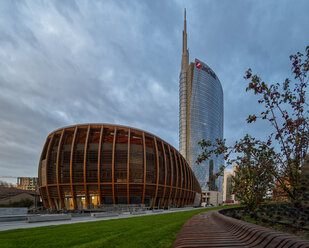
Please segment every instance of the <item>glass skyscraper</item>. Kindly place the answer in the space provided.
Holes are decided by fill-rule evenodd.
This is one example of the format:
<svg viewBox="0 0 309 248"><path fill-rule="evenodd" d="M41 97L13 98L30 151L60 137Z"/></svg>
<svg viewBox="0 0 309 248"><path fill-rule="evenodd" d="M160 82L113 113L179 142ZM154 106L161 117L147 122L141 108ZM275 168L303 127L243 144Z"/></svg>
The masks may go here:
<svg viewBox="0 0 309 248"><path fill-rule="evenodd" d="M189 53L187 47L186 16L185 11L183 38L183 45L182 62L181 66L179 95L180 99L179 106L179 145L181 154L185 157L193 170L197 179L201 185L202 189L222 191L222 186L223 178L219 177L215 182L207 186L206 183L211 175L215 175L224 162L223 156L218 157L212 156L209 161L205 161L198 165L196 163L197 157L202 151L198 143L201 139L209 140L213 142L217 139L223 139L223 92L221 84L218 78L212 69L208 65L197 59L189 64Z"/></svg>

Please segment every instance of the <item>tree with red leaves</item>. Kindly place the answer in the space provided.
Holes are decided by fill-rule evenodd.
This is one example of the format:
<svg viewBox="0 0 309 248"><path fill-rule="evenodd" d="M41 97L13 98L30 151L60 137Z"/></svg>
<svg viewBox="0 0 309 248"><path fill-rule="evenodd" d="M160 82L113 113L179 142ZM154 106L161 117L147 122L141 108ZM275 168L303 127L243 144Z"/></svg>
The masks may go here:
<svg viewBox="0 0 309 248"><path fill-rule="evenodd" d="M248 69L244 78L250 81L246 90L251 92L260 97L258 104L264 104L264 111L257 115L250 115L247 119L247 123L253 123L260 120L269 122L273 128L268 137L267 141L263 142L247 135L241 140L236 142L233 146L227 147L224 140L217 140L213 145L211 142L203 140L199 143L204 151L198 157L197 162L199 163L210 158L211 154L219 155L224 154L227 165L235 163L239 165L239 171L249 170L255 173L247 173L248 178L257 178L254 181L255 186L259 185L263 180L258 176L263 175L269 178L269 182L264 182L266 188L271 186L274 179L280 187L287 195L292 203L295 203L301 199L303 193L304 187L301 177L301 169L307 154L309 139L308 110L308 104L306 101L306 89L308 85L308 81L307 74L309 70L309 46L307 46L305 55L299 52L289 57L292 62L292 73L294 77L292 80L287 78L282 85L278 83L274 84L267 84L257 75L253 75L251 69ZM238 184L234 183L236 193L241 191ZM230 159L232 153L236 158ZM265 192L259 189L258 192Z"/></svg>

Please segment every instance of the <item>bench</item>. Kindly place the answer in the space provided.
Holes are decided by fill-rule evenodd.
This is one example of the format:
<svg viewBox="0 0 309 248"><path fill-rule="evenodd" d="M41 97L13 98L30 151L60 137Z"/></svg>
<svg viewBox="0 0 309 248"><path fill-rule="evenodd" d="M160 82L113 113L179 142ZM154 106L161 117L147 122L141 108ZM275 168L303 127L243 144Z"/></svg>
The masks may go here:
<svg viewBox="0 0 309 248"><path fill-rule="evenodd" d="M181 208L169 208L170 211L177 211Z"/></svg>
<svg viewBox="0 0 309 248"><path fill-rule="evenodd" d="M97 218L112 217L119 216L119 213L118 212L114 212L110 211L112 212L99 212L91 213L91 215L93 218Z"/></svg>
<svg viewBox="0 0 309 248"><path fill-rule="evenodd" d="M153 214L154 213L163 212L163 209L152 209Z"/></svg>
<svg viewBox="0 0 309 248"><path fill-rule="evenodd" d="M146 214L146 209L144 208L134 208L130 210L130 212L133 216L134 215Z"/></svg>
<svg viewBox="0 0 309 248"><path fill-rule="evenodd" d="M174 248L187 247L250 247L265 248L280 247L284 248L286 247L309 248L309 240L304 240L294 235L277 231L253 224L249 223L226 216L220 213L220 211L214 210L212 211L204 212L194 216L185 223L181 229L173 245Z"/></svg>
<svg viewBox="0 0 309 248"><path fill-rule="evenodd" d="M72 216L69 214L47 214L45 215L31 215L26 217L26 222L29 223L39 222L52 221L70 220L72 219Z"/></svg>
<svg viewBox="0 0 309 248"><path fill-rule="evenodd" d="M213 217L218 223L220 225L224 226L226 230L227 230L234 235L240 240L250 247L309 247L309 241L304 240L294 235L287 233L277 231L270 229L257 225L239 220L226 216L220 213L220 211L213 212Z"/></svg>

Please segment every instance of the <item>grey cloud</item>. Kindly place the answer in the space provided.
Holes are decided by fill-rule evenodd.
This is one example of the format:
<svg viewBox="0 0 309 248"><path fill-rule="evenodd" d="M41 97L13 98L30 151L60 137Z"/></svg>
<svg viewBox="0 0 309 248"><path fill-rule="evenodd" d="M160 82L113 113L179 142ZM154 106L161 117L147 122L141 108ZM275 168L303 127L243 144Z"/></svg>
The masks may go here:
<svg viewBox="0 0 309 248"><path fill-rule="evenodd" d="M268 81L281 80L289 73L288 55L304 48L308 39L307 24L309 20L306 10L309 6L306 1L289 2L283 0L279 6L276 1L258 2L232 1L140 1L54 1L1 1L0 6L0 151L0 175L36 175L38 161L45 138L52 131L63 126L79 123L113 123L127 125L146 130L157 135L178 149L178 83L180 66L183 17L183 8L187 7L190 59L199 58L211 66L220 79L223 86L225 99L225 137L230 140L235 140L247 132L262 136L265 130L264 124L258 123L254 126L245 124L246 115L260 111L260 107L256 105L256 99L244 91L246 83L243 78L244 73L249 66Z"/></svg>

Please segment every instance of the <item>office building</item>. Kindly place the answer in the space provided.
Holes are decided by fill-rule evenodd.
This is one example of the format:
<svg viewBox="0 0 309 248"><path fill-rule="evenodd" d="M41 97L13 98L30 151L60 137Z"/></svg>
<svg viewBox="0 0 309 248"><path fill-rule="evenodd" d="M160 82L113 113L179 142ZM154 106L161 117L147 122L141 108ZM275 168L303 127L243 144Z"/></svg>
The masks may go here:
<svg viewBox="0 0 309 248"><path fill-rule="evenodd" d="M181 68L180 79L179 96L180 100L179 105L179 142L180 152L186 159L193 170L198 181L203 189L213 191L218 191L222 192L222 183L223 179L221 175L212 183L208 187L206 184L212 176L216 174L224 163L223 156L212 156L209 161L204 161L198 165L196 163L197 157L202 151L198 142L204 139L209 140L213 142L217 139L223 139L223 90L220 82L214 71L205 63L198 59L189 64L189 52L187 48L186 11L185 11L183 37L183 46ZM201 39L201 45L204 43Z"/></svg>

